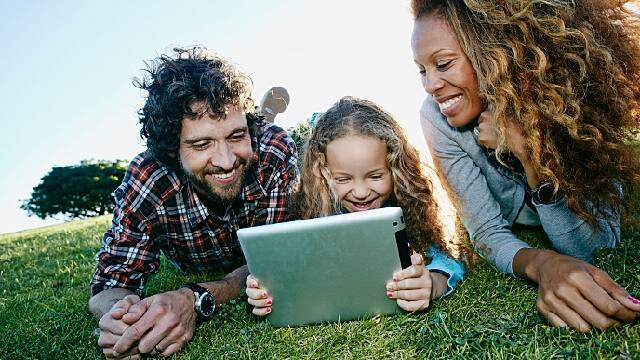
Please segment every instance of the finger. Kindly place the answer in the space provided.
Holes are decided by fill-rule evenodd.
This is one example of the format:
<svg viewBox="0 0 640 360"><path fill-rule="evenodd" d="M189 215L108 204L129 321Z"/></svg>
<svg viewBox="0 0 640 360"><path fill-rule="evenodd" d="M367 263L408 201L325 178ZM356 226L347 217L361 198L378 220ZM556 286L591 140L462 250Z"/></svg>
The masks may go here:
<svg viewBox="0 0 640 360"><path fill-rule="evenodd" d="M98 345L102 348L112 348L115 343L116 343L120 336L109 332L103 331L101 331L98 340Z"/></svg>
<svg viewBox="0 0 640 360"><path fill-rule="evenodd" d="M272 308L270 307L254 307L254 308L252 311L253 314L257 316L265 316L271 313L272 312Z"/></svg>
<svg viewBox="0 0 640 360"><path fill-rule="evenodd" d="M259 307L260 308L264 307L268 307L272 305L272 300L271 298L263 299L255 299L249 298L248 301L249 304L255 307Z"/></svg>
<svg viewBox="0 0 640 360"><path fill-rule="evenodd" d="M112 333L118 335L122 335L129 325L120 320L113 319L108 313L103 315L99 321L99 326L100 332L107 332Z"/></svg>
<svg viewBox="0 0 640 360"><path fill-rule="evenodd" d="M410 278L406 279L396 282L389 282L387 285L387 290L393 290L391 291L401 290L405 290L425 288L431 288L431 284L430 277L426 276L422 276L418 278Z"/></svg>
<svg viewBox="0 0 640 360"><path fill-rule="evenodd" d="M176 324L169 324L169 327L160 324L157 328L166 328L166 330L158 330L159 336L158 335L155 328L144 336L140 341L139 347L142 353L161 354L165 355L166 350L173 344L179 344L181 348L185 344L192 339L194 333L195 325L194 323L193 326L185 325L176 322Z"/></svg>
<svg viewBox="0 0 640 360"><path fill-rule="evenodd" d="M422 300L430 300L431 296L431 288L423 288L421 289L405 290L391 291L387 291L387 296L390 298L413 301ZM391 297L390 295L391 292Z"/></svg>
<svg viewBox="0 0 640 360"><path fill-rule="evenodd" d="M122 299L117 302L113 305L111 310L111 314L114 319L119 319L125 314L126 314L130 306L140 301L139 295L127 295Z"/></svg>
<svg viewBox="0 0 640 360"><path fill-rule="evenodd" d="M424 260L422 255L418 253L414 253L411 255L411 259L412 265L420 266L424 264Z"/></svg>
<svg viewBox="0 0 640 360"><path fill-rule="evenodd" d="M165 358L166 357L170 356L178 352L184 345L185 344L181 344L176 343L169 345L162 353L162 354Z"/></svg>
<svg viewBox="0 0 640 360"><path fill-rule="evenodd" d="M410 301L399 299L397 301L398 306L402 309L406 311L412 312L419 311L426 309L427 309L430 304L429 300Z"/></svg>
<svg viewBox="0 0 640 360"><path fill-rule="evenodd" d="M546 303L539 294L536 305L538 310L548 321L552 326L557 327L568 327L568 325L556 314L551 311Z"/></svg>
<svg viewBox="0 0 640 360"><path fill-rule="evenodd" d="M606 314L620 320L627 322L634 321L637 317L640 310L640 300L631 297L627 291L610 278L608 274L600 269L594 268L591 274L594 281L601 290L597 298L591 299L596 294L592 294L591 291L598 291L593 289L587 291L588 295L583 294L594 303L596 307ZM604 296L602 292L606 293L609 296Z"/></svg>
<svg viewBox="0 0 640 360"><path fill-rule="evenodd" d="M247 288L246 291L245 291L249 299L255 299L255 300L268 298L268 293L265 289L257 288L258 289L251 288Z"/></svg>
<svg viewBox="0 0 640 360"><path fill-rule="evenodd" d="M568 326L581 332L586 332L590 331L591 327L588 322L583 319L578 313L571 308L562 300L557 297L552 293L548 293L543 300L550 312L555 314Z"/></svg>
<svg viewBox="0 0 640 360"><path fill-rule="evenodd" d="M574 290L570 296L561 299L582 318L592 326L602 330L609 328L609 327L619 323L619 322L599 310L589 301L582 296L579 292ZM623 306L614 300L618 307Z"/></svg>
<svg viewBox="0 0 640 360"><path fill-rule="evenodd" d="M394 282L398 282L408 278L416 278L422 276L426 268L422 265L411 265L411 266L393 274L392 279Z"/></svg>
<svg viewBox="0 0 640 360"><path fill-rule="evenodd" d="M251 275L248 275L247 278L246 283L246 287L249 288L259 288L259 284L258 280Z"/></svg>
<svg viewBox="0 0 640 360"><path fill-rule="evenodd" d="M121 354L126 352L144 336L155 324L157 320L155 315L147 311L137 322L127 328L122 335L118 340L114 346L114 351Z"/></svg>

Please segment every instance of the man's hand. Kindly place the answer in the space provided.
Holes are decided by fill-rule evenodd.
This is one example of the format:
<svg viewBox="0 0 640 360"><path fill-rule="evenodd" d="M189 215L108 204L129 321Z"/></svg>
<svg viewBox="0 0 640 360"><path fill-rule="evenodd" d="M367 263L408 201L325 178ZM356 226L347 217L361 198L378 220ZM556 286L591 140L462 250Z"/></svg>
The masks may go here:
<svg viewBox="0 0 640 360"><path fill-rule="evenodd" d="M177 352L192 338L195 331L196 315L194 308L194 296L191 290L183 288L178 290L155 295L140 301L129 307L127 314L123 315L123 322L132 324L125 329L121 336L113 346L114 354L118 356L128 352L136 346L140 353L162 354L164 356L168 356Z"/></svg>
<svg viewBox="0 0 640 360"><path fill-rule="evenodd" d="M603 330L620 323L634 321L640 313L640 303L617 284L603 271L585 262L569 256L561 255L551 251L534 249L523 249L515 256L518 257L522 251L533 252L526 270L527 277L538 283L538 289L537 308L549 321L553 326L570 327L582 332L588 332L593 327Z"/></svg>
<svg viewBox="0 0 640 360"><path fill-rule="evenodd" d="M115 344L129 326L129 325L122 320L123 315L127 313L132 306L140 301L140 298L136 295L128 295L123 299L115 303L109 312L105 313L100 319L99 324L99 335L98 344L107 358L116 358L113 352L113 348ZM131 356L132 359L139 359L139 352L136 346L134 347L122 355Z"/></svg>

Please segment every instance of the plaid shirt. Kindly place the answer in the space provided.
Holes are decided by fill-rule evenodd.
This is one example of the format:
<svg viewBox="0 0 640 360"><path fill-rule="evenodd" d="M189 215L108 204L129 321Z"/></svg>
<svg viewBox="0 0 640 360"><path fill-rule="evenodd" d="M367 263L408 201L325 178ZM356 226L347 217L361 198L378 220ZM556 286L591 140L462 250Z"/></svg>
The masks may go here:
<svg viewBox="0 0 640 360"><path fill-rule="evenodd" d="M182 271L191 272L206 270L229 271L244 264L245 260L236 235L237 229L286 221L287 198L299 177L295 145L285 131L273 124L264 124L259 141L252 137L253 163L239 197L227 209L225 214L221 217L208 210L194 191L193 186L164 164L144 152L133 159L121 184L114 192L116 204L112 226L104 235L101 248L96 256L97 267L90 284L93 296L106 288L127 288L142 296L148 275L157 271L161 252Z"/></svg>

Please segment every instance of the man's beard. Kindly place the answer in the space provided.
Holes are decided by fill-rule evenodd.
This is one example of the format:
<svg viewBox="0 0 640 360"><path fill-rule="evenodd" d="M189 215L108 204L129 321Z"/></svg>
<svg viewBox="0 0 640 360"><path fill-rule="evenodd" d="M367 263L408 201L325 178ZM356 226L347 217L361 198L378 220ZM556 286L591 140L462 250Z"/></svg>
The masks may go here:
<svg viewBox="0 0 640 360"><path fill-rule="evenodd" d="M217 186L212 186L205 178L206 175L218 174L228 172L216 167L207 166L201 174L193 173L184 168L180 162L181 169L185 176L194 186L199 194L204 196L205 203L210 206L214 207L214 210L225 209L239 196L246 179L248 173L252 166L252 160L250 156L247 160L243 159L238 159L234 165L233 169L241 172L233 183Z"/></svg>

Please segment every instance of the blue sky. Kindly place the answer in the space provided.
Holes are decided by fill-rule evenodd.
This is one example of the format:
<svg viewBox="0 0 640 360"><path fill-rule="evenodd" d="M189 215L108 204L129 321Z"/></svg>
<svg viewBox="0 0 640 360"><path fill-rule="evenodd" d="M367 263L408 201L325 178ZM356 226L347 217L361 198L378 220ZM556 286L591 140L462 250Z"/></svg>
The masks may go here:
<svg viewBox="0 0 640 360"><path fill-rule="evenodd" d="M132 78L140 75L144 62L168 51L174 46L204 45L235 63L250 75L254 82L254 99L258 100L270 86L285 86L291 94L290 108L276 120L283 127L291 126L315 112L324 110L343 95L353 95L376 101L393 114L407 129L418 146L423 146L418 121L418 110L423 96L416 67L413 63L410 48L411 21L408 1L369 0L322 0L216 1L154 1L42 1L34 2L4 1L0 3L0 45L4 51L0 61L3 77L0 92L0 167L5 173L0 179L0 233L12 232L56 222L29 218L19 209L20 200L28 198L32 189L52 167L76 164L83 159L130 159L145 148L139 138L136 113L143 103L145 95L131 85Z"/></svg>

